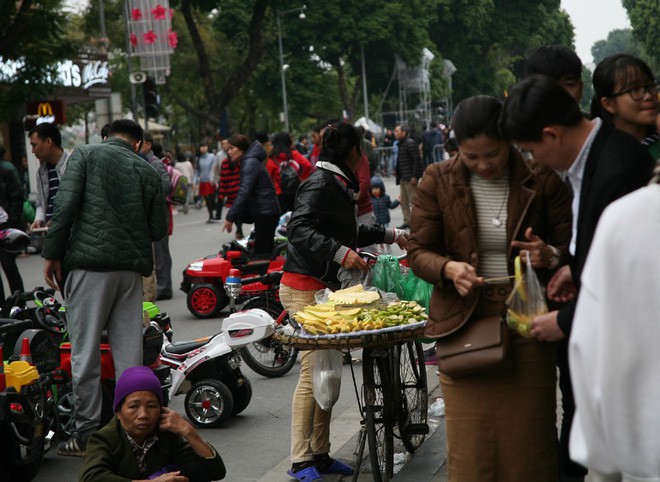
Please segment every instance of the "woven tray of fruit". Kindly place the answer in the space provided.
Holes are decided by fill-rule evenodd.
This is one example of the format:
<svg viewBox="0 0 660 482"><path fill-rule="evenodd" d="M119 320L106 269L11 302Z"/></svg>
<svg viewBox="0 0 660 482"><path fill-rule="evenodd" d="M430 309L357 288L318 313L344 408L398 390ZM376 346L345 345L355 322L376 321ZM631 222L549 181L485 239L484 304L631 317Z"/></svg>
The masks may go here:
<svg viewBox="0 0 660 482"><path fill-rule="evenodd" d="M331 293L323 303L308 306L292 315L298 327L294 333L277 333L277 338L283 343L295 346L300 349L326 349L367 347L402 342L422 337L427 318L426 310L415 301L397 301L385 302L377 291L363 291L361 285L359 289L351 288Z"/></svg>

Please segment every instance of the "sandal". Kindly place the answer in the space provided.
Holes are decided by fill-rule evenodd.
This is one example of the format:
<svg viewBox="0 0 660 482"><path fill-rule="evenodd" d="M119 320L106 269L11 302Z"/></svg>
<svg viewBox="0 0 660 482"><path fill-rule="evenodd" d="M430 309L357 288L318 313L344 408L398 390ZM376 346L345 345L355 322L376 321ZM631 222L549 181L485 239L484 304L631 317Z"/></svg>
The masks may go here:
<svg viewBox="0 0 660 482"><path fill-rule="evenodd" d="M323 480L323 477L315 466L310 466L306 468L295 472L289 469L286 473L300 482L308 482L319 481Z"/></svg>
<svg viewBox="0 0 660 482"><path fill-rule="evenodd" d="M327 474L331 474L352 475L354 471L352 467L338 460L333 460L332 464L320 472Z"/></svg>

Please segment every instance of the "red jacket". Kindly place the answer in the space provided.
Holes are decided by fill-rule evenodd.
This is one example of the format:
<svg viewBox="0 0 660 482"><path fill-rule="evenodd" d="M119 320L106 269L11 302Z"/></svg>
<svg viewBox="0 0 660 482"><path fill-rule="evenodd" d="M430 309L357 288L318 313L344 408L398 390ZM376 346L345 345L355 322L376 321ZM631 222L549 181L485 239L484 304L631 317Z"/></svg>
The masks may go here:
<svg viewBox="0 0 660 482"><path fill-rule="evenodd" d="M282 194L279 168L279 164L287 159L287 157L284 153L280 153L277 158L268 158L266 165L266 168L269 174L275 188L276 195ZM291 158L301 167L300 176L301 181L305 181L310 176L314 169L310 161L297 151L292 149L291 154Z"/></svg>
<svg viewBox="0 0 660 482"><path fill-rule="evenodd" d="M374 211L371 202L371 183L369 163L367 156L363 153L361 162L358 165L356 172L356 176L359 182L360 190L358 201L358 208L357 215L359 216Z"/></svg>

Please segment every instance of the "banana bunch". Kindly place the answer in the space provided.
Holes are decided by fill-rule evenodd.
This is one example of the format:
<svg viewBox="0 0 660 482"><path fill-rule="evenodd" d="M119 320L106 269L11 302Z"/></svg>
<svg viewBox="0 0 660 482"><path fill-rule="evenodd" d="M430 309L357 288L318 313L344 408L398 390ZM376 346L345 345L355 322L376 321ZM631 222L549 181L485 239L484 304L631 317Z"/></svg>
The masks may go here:
<svg viewBox="0 0 660 482"><path fill-rule="evenodd" d="M307 306L302 310L295 313L294 317L308 333L314 335L348 333L366 330L374 330L404 324L414 323L425 320L427 316L424 308L415 302L401 301L389 304L385 309L371 308L354 308L344 309L344 306L330 302L318 305Z"/></svg>

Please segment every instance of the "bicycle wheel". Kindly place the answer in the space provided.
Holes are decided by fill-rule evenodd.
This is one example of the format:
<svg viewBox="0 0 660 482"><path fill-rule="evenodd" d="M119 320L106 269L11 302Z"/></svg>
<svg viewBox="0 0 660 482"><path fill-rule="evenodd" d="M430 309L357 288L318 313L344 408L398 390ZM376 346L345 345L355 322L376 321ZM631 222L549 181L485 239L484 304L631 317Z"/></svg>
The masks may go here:
<svg viewBox="0 0 660 482"><path fill-rule="evenodd" d="M372 350L364 349L363 354L363 372L365 423L373 478L375 482L388 481L393 477L393 439L394 415L387 384L390 377L391 371L388 364L387 351L383 352L386 356L375 356Z"/></svg>
<svg viewBox="0 0 660 482"><path fill-rule="evenodd" d="M429 430L427 423L428 407L427 379L422 344L418 342L408 342L401 345L397 345L395 349L395 365L399 368L395 370L395 386L399 390L398 430L403 444L408 452L412 454L422 443Z"/></svg>

